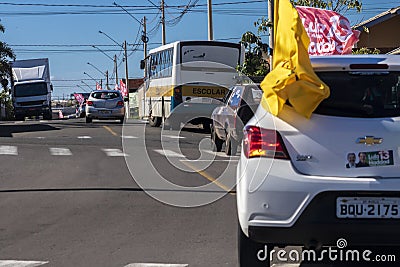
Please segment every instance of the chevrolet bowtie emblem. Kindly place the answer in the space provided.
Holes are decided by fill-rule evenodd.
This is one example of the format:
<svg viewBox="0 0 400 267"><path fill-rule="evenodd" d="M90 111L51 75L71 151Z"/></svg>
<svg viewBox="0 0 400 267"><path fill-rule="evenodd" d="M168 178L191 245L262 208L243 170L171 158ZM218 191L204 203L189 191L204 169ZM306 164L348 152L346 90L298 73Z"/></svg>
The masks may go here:
<svg viewBox="0 0 400 267"><path fill-rule="evenodd" d="M370 145L381 144L383 142L383 138L377 138L373 136L366 136L361 138L358 138L356 141L357 144L361 144Z"/></svg>

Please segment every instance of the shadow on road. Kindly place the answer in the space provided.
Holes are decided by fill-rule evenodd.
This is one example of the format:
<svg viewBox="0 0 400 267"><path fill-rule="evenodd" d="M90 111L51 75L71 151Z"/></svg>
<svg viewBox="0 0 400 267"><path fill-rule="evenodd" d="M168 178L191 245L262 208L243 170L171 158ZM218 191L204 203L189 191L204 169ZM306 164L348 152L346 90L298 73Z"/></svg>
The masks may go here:
<svg viewBox="0 0 400 267"><path fill-rule="evenodd" d="M26 125L0 125L0 137L13 137L14 132L15 133L32 132L43 131L52 131L59 130L61 129L45 124L28 124Z"/></svg>

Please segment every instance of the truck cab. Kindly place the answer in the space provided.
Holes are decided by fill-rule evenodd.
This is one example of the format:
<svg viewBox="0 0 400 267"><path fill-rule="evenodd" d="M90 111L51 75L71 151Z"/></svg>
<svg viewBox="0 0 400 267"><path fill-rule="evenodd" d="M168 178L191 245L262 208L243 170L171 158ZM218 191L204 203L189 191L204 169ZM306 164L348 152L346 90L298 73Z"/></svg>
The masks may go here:
<svg viewBox="0 0 400 267"><path fill-rule="evenodd" d="M11 79L12 95L15 118L18 120L24 120L25 117L42 115L44 119L52 119L51 98L51 94L53 89L50 80L50 76L48 60L47 58L45 59L38 59L20 60L11 62L12 70L12 81Z"/></svg>

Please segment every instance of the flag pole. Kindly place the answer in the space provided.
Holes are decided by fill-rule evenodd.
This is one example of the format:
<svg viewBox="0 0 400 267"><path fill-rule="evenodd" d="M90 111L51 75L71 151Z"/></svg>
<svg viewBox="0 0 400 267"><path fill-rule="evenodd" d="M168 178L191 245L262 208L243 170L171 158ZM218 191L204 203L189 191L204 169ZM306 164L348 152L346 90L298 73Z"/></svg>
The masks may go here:
<svg viewBox="0 0 400 267"><path fill-rule="evenodd" d="M269 43L270 51L273 51L274 49L274 0L268 0L268 17L270 22L272 22L272 27L270 27L269 32ZM269 56L270 72L272 69L272 64L273 56L271 52Z"/></svg>

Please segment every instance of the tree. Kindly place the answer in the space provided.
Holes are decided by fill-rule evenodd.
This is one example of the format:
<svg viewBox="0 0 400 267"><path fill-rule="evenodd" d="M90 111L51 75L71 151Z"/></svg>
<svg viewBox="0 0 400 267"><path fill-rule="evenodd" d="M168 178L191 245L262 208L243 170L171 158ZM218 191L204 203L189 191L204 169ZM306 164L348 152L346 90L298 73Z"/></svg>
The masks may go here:
<svg viewBox="0 0 400 267"><path fill-rule="evenodd" d="M4 42L0 41L0 77L1 83L4 87L5 82L1 80L9 78L10 72L10 65L9 63L10 59L15 59L15 55L11 48ZM1 23L0 25L0 32L4 33L5 29L3 25Z"/></svg>
<svg viewBox="0 0 400 267"><path fill-rule="evenodd" d="M292 4L302 6L307 6L325 9L329 9L336 12L344 14L347 10L353 9L356 9L357 12L361 12L362 6L362 5L361 1L355 0L291 0Z"/></svg>
<svg viewBox="0 0 400 267"><path fill-rule="evenodd" d="M8 119L11 115L12 106L11 102L11 98L9 94L8 93L8 80L10 77L10 71L11 67L10 66L9 61L16 58L14 53L10 47L4 42L0 41L0 82L3 88L3 90L0 94L0 107L5 107L6 112L6 116ZM0 32L4 33L5 29L3 25L1 23L0 25Z"/></svg>
<svg viewBox="0 0 400 267"><path fill-rule="evenodd" d="M244 45L246 51L245 54L245 60L243 65L239 69L242 73L248 76L265 76L269 72L270 68L269 62L266 60L269 47L268 45L263 43L260 36L258 36L253 33L249 31L242 35L241 43Z"/></svg>

